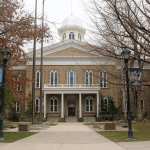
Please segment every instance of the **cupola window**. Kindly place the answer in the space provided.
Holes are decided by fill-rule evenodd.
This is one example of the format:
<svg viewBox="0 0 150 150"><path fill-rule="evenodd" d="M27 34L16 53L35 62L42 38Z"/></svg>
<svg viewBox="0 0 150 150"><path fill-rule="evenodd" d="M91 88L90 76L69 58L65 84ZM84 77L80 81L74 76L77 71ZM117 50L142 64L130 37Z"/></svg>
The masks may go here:
<svg viewBox="0 0 150 150"><path fill-rule="evenodd" d="M66 33L64 33L63 36L63 40L67 39L66 38Z"/></svg>
<svg viewBox="0 0 150 150"><path fill-rule="evenodd" d="M74 32L70 32L69 37L69 39L73 39L74 40L75 39L75 35Z"/></svg>
<svg viewBox="0 0 150 150"><path fill-rule="evenodd" d="M78 38L81 42L81 34L79 32L78 37Z"/></svg>

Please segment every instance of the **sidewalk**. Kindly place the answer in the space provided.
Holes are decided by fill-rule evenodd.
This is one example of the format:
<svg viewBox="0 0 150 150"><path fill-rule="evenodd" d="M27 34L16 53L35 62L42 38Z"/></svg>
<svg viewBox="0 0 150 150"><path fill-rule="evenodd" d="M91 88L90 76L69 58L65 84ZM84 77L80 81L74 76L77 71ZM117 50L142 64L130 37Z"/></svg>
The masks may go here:
<svg viewBox="0 0 150 150"><path fill-rule="evenodd" d="M56 126L53 126L47 129L41 131L40 133L14 143L5 145L5 146L0 147L0 150L48 150L101 150L125 150L120 146L110 141L105 138L97 133L92 129L87 126L86 126L81 123L60 123Z"/></svg>
<svg viewBox="0 0 150 150"><path fill-rule="evenodd" d="M119 145L127 149L128 150L150 150L150 141L144 141L142 142L120 142Z"/></svg>

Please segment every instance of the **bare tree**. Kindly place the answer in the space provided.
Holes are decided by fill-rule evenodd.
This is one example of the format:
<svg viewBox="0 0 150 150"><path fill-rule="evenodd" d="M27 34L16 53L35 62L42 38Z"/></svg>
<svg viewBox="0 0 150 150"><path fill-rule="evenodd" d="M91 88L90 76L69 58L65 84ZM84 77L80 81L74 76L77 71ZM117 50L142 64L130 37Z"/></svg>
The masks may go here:
<svg viewBox="0 0 150 150"><path fill-rule="evenodd" d="M92 9L91 13L92 17L92 20L96 28L97 32L95 32L98 38L98 42L100 46L100 48L95 48L96 51L102 55L113 57L117 59L121 59L121 52L123 48L128 48L131 52L131 58L130 65L134 65L136 61L139 68L143 70L144 63L149 63L150 49L150 1L148 0L144 0L140 1L136 0L92 0ZM138 101L139 94L143 85L145 85L144 81L140 86L140 88L136 86L132 87L135 95L136 101ZM140 73L141 80L142 80L142 77ZM136 91L139 90L138 92Z"/></svg>

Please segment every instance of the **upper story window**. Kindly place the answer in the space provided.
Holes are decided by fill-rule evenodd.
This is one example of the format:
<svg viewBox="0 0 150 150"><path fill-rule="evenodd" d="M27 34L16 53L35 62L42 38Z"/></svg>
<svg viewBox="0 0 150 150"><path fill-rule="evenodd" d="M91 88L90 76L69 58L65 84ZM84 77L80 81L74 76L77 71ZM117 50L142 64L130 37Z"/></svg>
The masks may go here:
<svg viewBox="0 0 150 150"><path fill-rule="evenodd" d="M85 103L85 111L88 112L92 112L93 110L93 97L89 96L87 98L86 96Z"/></svg>
<svg viewBox="0 0 150 150"><path fill-rule="evenodd" d="M51 71L50 74L50 84L53 86L57 86L58 84L58 72L56 71Z"/></svg>
<svg viewBox="0 0 150 150"><path fill-rule="evenodd" d="M68 82L69 86L74 86L72 85L76 84L76 73L73 71L69 71L68 74Z"/></svg>
<svg viewBox="0 0 150 150"><path fill-rule="evenodd" d="M75 35L74 32L70 32L69 37L69 39L73 39L74 40L75 39Z"/></svg>
<svg viewBox="0 0 150 150"><path fill-rule="evenodd" d="M36 72L35 81L35 86L36 88L40 88L40 71L38 71Z"/></svg>
<svg viewBox="0 0 150 150"><path fill-rule="evenodd" d="M38 98L36 98L35 103L35 112L38 113L40 112L40 99Z"/></svg>
<svg viewBox="0 0 150 150"><path fill-rule="evenodd" d="M85 74L85 84L89 86L91 86L93 82L93 72L91 71L86 71Z"/></svg>
<svg viewBox="0 0 150 150"><path fill-rule="evenodd" d="M63 40L67 39L66 38L66 33L64 33L63 36Z"/></svg>
<svg viewBox="0 0 150 150"><path fill-rule="evenodd" d="M100 87L103 88L107 88L108 86L107 76L107 72L106 71L102 71L101 73L100 71Z"/></svg>
<svg viewBox="0 0 150 150"><path fill-rule="evenodd" d="M50 112L58 112L58 98L54 96L50 98Z"/></svg>
<svg viewBox="0 0 150 150"><path fill-rule="evenodd" d="M78 33L78 38L81 42L81 35L82 34Z"/></svg>

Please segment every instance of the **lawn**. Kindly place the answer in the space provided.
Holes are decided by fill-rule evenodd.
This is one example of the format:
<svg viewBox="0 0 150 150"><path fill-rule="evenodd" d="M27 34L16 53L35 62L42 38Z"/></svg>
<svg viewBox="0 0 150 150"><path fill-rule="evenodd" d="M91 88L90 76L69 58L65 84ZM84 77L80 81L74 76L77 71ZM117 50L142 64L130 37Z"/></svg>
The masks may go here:
<svg viewBox="0 0 150 150"><path fill-rule="evenodd" d="M5 132L4 135L4 140L5 138L4 142L8 143L17 141L18 140L28 137L37 133L33 132Z"/></svg>
<svg viewBox="0 0 150 150"><path fill-rule="evenodd" d="M134 131L134 136L135 140L133 141L145 141L150 140L150 123L137 123L133 125ZM123 131L103 131L98 133L100 133L100 134L113 141L118 142L126 141L130 141L132 140L128 140L127 136L127 132Z"/></svg>

